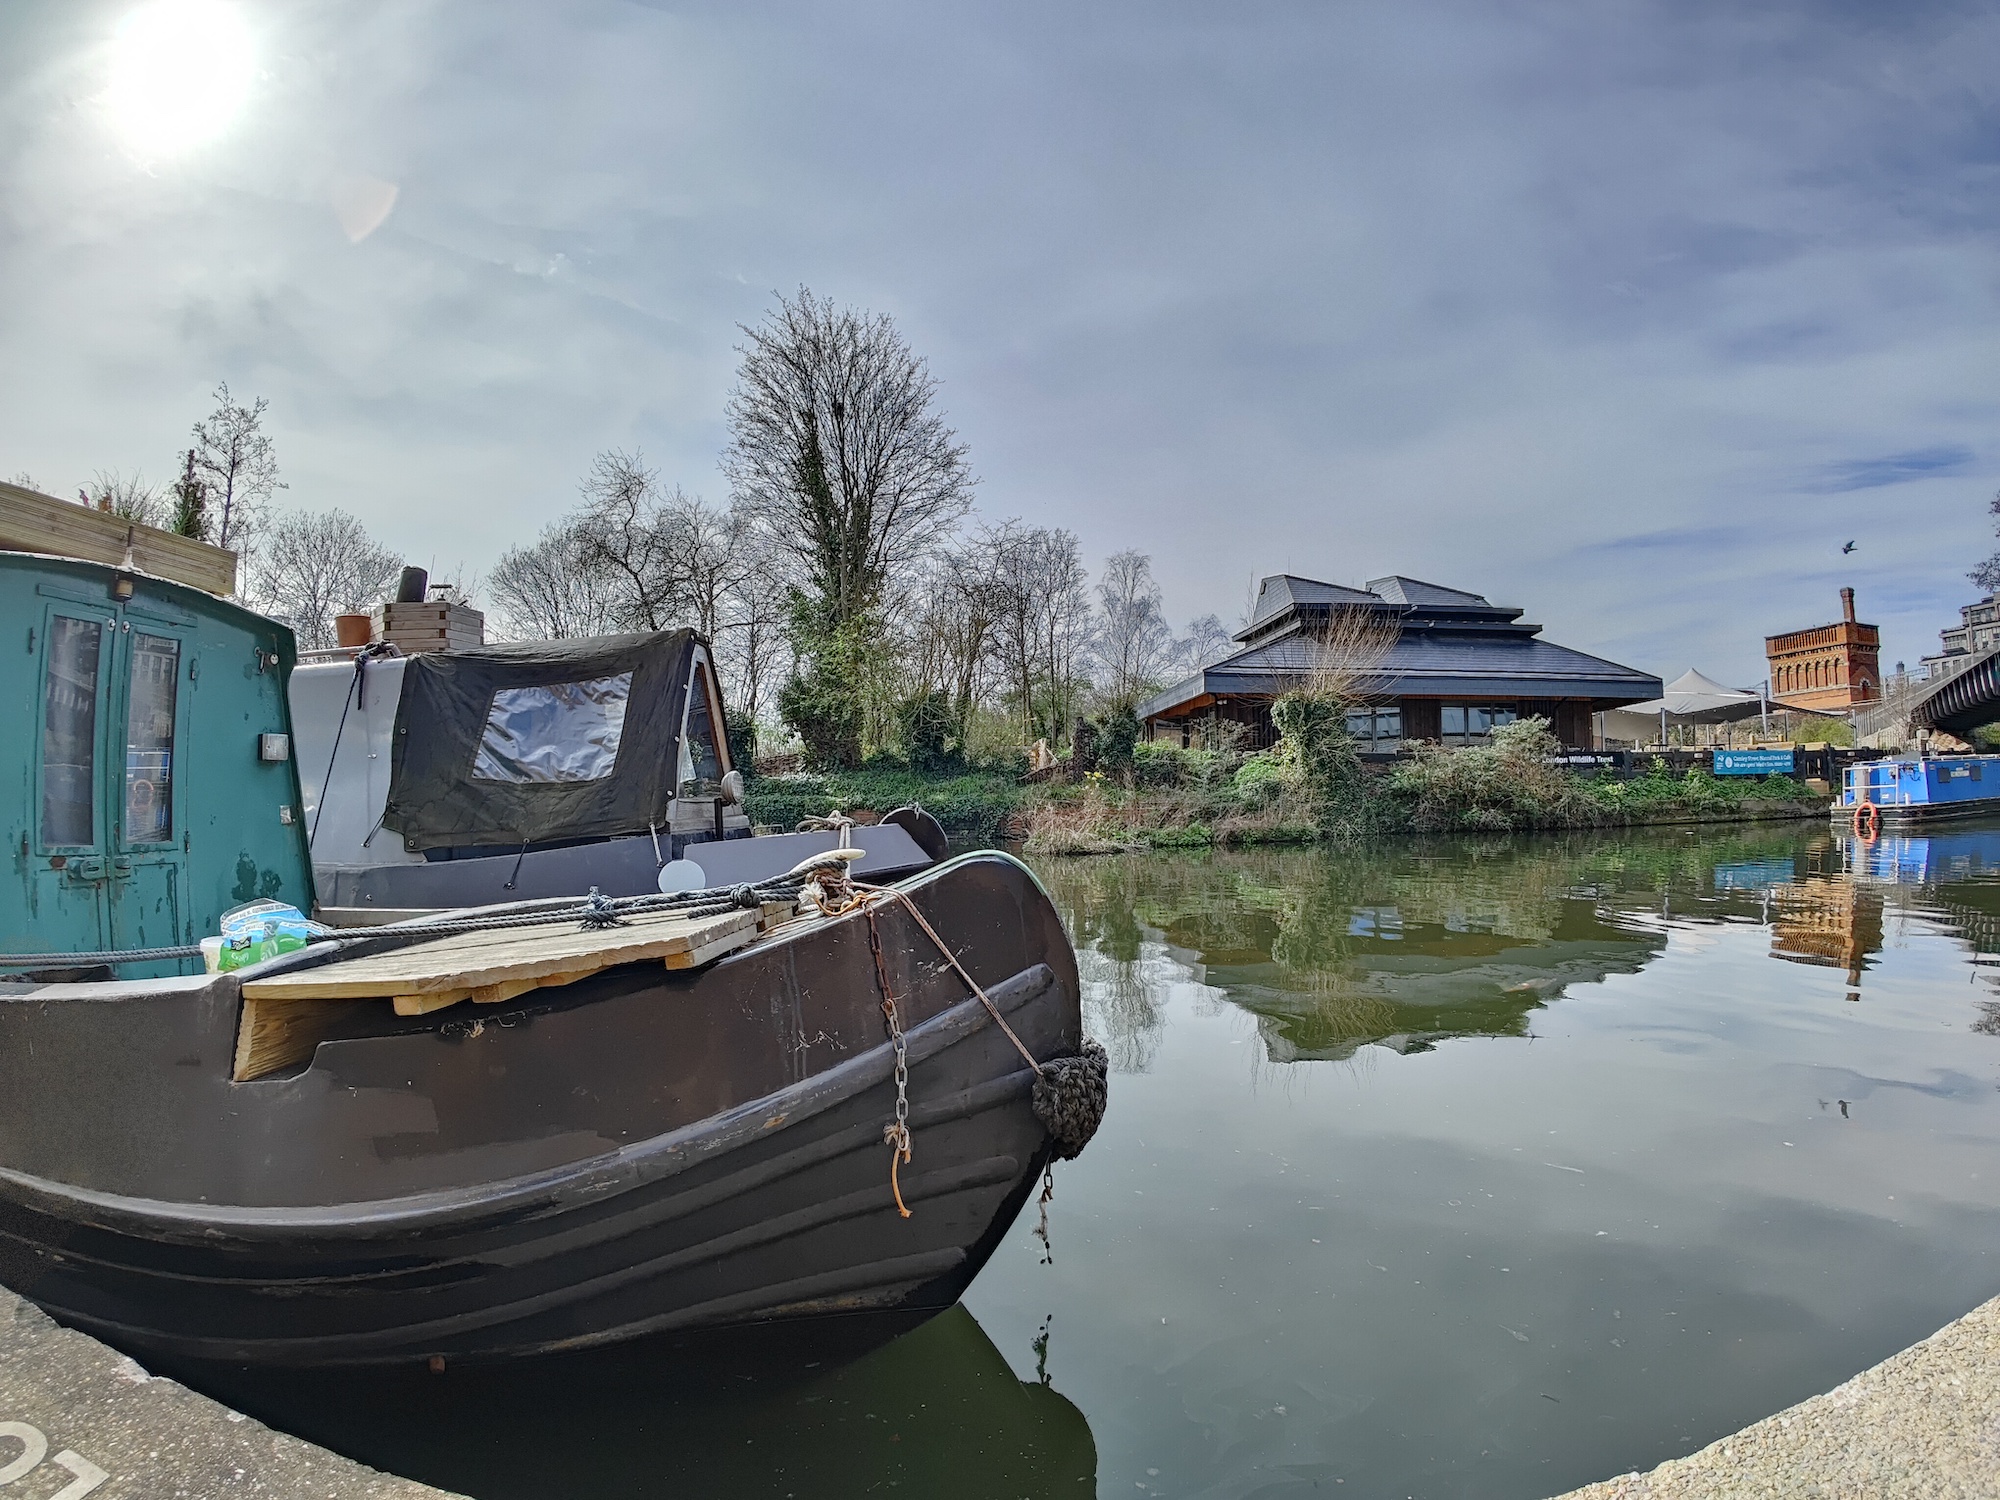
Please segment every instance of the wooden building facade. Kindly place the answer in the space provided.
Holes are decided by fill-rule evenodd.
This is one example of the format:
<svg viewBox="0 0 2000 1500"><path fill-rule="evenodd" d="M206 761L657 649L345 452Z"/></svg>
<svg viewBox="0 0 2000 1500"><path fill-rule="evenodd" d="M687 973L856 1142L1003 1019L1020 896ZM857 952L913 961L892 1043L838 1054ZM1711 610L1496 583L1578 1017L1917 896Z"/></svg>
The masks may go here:
<svg viewBox="0 0 2000 1500"><path fill-rule="evenodd" d="M1494 727L1530 716L1546 717L1565 748L1594 749L1593 716L1599 711L1661 696L1661 679L1542 639L1539 625L1521 623L1522 609L1494 606L1482 596L1398 575L1372 580L1360 591L1288 574L1263 579L1251 623L1234 637L1243 649L1146 701L1138 709L1148 738L1190 744L1209 741L1220 724L1241 724L1246 743L1260 748L1275 741L1270 707L1277 697L1323 667L1336 615L1372 617L1389 645L1371 656L1361 680L1368 705L1350 710L1348 726L1364 753L1390 754L1417 740L1464 746L1485 743Z"/></svg>

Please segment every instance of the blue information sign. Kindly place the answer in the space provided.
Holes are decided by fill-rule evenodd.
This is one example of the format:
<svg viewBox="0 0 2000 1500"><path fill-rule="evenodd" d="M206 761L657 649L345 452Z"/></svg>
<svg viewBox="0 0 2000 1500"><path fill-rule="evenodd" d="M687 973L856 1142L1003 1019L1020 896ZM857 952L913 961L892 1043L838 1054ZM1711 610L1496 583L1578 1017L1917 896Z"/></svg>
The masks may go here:
<svg viewBox="0 0 2000 1500"><path fill-rule="evenodd" d="M1788 749L1717 750L1713 751L1713 772L1717 775L1746 775L1789 774L1795 770L1795 751Z"/></svg>

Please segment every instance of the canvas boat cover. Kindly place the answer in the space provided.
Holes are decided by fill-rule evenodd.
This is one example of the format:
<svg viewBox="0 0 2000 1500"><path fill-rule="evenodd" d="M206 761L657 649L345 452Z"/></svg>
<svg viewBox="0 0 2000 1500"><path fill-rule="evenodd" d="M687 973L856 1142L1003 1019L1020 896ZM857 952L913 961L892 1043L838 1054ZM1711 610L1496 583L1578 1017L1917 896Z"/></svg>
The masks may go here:
<svg viewBox="0 0 2000 1500"><path fill-rule="evenodd" d="M446 847L515 846L554 840L635 834L667 822L676 787L680 729L696 634L682 630L495 646L412 656L404 669L383 823L415 851Z"/></svg>

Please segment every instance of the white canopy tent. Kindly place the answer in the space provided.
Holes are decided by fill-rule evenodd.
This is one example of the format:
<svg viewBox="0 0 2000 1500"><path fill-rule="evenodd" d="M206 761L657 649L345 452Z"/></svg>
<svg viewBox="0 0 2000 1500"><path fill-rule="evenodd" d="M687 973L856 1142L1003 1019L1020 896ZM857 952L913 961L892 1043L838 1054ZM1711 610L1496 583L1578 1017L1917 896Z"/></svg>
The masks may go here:
<svg viewBox="0 0 2000 1500"><path fill-rule="evenodd" d="M1761 693L1728 688L1692 668L1667 685L1662 697L1600 714L1601 732L1607 742L1617 741L1635 745L1662 743L1669 728L1684 725L1716 725L1760 717L1767 712L1767 701Z"/></svg>

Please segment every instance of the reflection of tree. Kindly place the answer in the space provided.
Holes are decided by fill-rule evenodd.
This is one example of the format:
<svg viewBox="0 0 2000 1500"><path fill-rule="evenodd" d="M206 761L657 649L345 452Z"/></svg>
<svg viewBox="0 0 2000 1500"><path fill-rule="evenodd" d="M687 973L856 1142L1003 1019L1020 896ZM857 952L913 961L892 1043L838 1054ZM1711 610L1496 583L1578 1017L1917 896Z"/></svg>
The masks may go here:
<svg viewBox="0 0 2000 1500"><path fill-rule="evenodd" d="M1163 1023L1157 984L1142 972L1141 949L1143 935L1137 913L1145 877L1138 862L1120 858L1046 861L1040 872L1077 946L1087 1028L1104 1043L1113 1067L1121 1072L1144 1072L1150 1067Z"/></svg>
<svg viewBox="0 0 2000 1500"><path fill-rule="evenodd" d="M1079 974L1082 982L1086 1029L1105 1045L1113 1069L1126 1073L1143 1073L1149 1070L1158 1045L1164 1020L1154 979L1146 975L1141 961L1115 959L1098 950L1079 951Z"/></svg>
<svg viewBox="0 0 2000 1500"><path fill-rule="evenodd" d="M1637 970L1665 947L1667 920L1763 917L1773 883L1789 885L1830 858L1827 832L1782 825L1690 839L1684 831L1391 841L1327 849L1244 851L1049 861L1042 871L1082 950L1090 1016L1121 1068L1146 1068L1157 1045L1163 984L1181 970L1257 1017L1272 1061L1350 1057L1364 1044L1416 1052L1452 1036L1526 1036L1534 1013L1574 985Z"/></svg>

